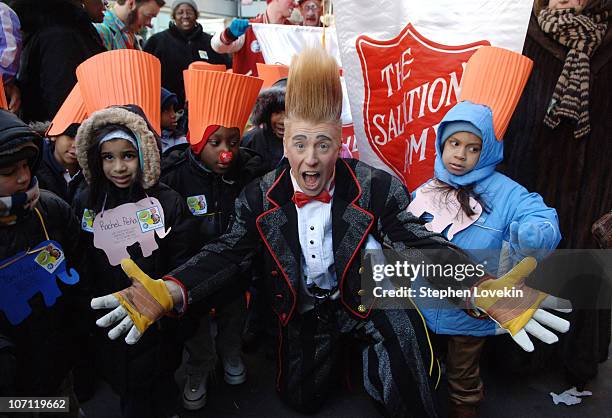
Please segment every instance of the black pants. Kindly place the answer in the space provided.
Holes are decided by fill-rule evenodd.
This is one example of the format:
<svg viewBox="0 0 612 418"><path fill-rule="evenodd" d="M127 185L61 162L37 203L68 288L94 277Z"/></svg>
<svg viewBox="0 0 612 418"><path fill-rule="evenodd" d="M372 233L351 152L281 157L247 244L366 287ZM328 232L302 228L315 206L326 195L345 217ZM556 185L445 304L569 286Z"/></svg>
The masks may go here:
<svg viewBox="0 0 612 418"><path fill-rule="evenodd" d="M368 320L362 321L354 319L344 310L339 301L325 303L321 309L317 308L301 315L296 314L287 326L281 329L279 340L279 368L277 378L277 388L284 402L300 412L313 413L320 409L338 376L337 367L344 342L360 336L366 343L362 353L363 363L364 385L370 396L381 404L387 416L402 417L438 417L434 394L434 386L439 378L439 365L432 354L424 323L417 310L376 310L371 313Z"/></svg>

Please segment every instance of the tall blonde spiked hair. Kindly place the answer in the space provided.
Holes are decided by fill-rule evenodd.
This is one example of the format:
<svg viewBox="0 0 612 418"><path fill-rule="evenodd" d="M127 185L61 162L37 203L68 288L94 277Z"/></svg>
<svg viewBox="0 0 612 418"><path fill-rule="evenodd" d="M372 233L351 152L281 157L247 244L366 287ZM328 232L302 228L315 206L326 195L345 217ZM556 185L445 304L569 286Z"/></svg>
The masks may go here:
<svg viewBox="0 0 612 418"><path fill-rule="evenodd" d="M332 123L338 125L338 137L340 137L341 129L342 97L342 89L340 79L339 68L335 59L322 48L306 48L293 57L289 70L285 101L286 115L286 124L290 126L291 122L298 120L315 123Z"/></svg>

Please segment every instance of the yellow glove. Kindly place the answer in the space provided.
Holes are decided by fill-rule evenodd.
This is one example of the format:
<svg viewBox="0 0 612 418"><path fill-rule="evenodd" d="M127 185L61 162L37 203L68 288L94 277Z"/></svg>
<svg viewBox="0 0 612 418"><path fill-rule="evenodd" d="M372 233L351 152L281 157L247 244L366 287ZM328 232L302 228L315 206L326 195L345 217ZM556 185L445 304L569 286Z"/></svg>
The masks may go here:
<svg viewBox="0 0 612 418"><path fill-rule="evenodd" d="M131 286L113 294L125 309L136 327L141 334L153 323L165 314L173 309L173 303L172 298L163 280L153 280L147 275L130 259L123 259L121 262L121 267L126 274L133 282Z"/></svg>
<svg viewBox="0 0 612 418"><path fill-rule="evenodd" d="M477 307L485 312L501 326L514 336L529 322L542 302L548 295L525 285L525 280L538 264L533 257L527 257L520 262L511 270L503 276L495 280L487 280L478 285L475 291L474 303Z"/></svg>

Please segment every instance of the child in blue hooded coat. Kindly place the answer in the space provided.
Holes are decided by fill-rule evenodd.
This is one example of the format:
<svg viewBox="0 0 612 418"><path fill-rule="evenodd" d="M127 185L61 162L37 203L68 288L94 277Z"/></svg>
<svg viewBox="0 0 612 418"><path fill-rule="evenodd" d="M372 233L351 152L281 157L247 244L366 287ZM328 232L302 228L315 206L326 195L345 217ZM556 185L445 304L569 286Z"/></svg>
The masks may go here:
<svg viewBox="0 0 612 418"><path fill-rule="evenodd" d="M488 272L499 277L524 257L531 256L541 259L558 245L561 238L555 209L547 207L539 194L529 192L523 187L494 169L503 160L503 142L497 141L494 133L492 112L489 107L465 101L459 103L450 110L440 123L436 140L435 176L416 191L409 209L416 215L429 222L427 227L443 234L452 242L470 254L474 261L484 265ZM484 396L479 370L479 358L486 336L501 333L502 329L491 319L478 319L440 299L421 299L417 301L421 307L429 328L437 334L449 335L446 372L452 411L468 416L476 416L476 408ZM428 286L424 281L418 281L416 286Z"/></svg>

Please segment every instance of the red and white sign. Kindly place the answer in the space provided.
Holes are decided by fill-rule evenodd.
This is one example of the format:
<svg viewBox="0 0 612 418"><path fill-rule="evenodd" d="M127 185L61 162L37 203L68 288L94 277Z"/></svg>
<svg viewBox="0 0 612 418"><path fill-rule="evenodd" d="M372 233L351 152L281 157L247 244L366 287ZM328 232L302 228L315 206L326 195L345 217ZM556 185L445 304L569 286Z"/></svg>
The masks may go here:
<svg viewBox="0 0 612 418"><path fill-rule="evenodd" d="M350 105L355 136L361 160L395 174L412 190L433 176L433 167L435 159L435 140L438 124L449 109L458 101L464 67L469 58L481 45L494 45L520 52L523 46L533 2L529 0L510 2L506 0L481 0L470 2L457 2L453 0L438 0L434 2L383 0L356 5L351 0L334 0L334 10L339 47Z"/></svg>
<svg viewBox="0 0 612 418"><path fill-rule="evenodd" d="M464 66L472 54L482 45L488 45L487 40L461 46L445 46L426 40L409 23L396 38L388 40L378 40L362 35L357 38L357 52L359 56L364 83L363 119L366 139L378 157L412 190L431 177L435 156L435 141L438 123L448 110L457 102Z"/></svg>

